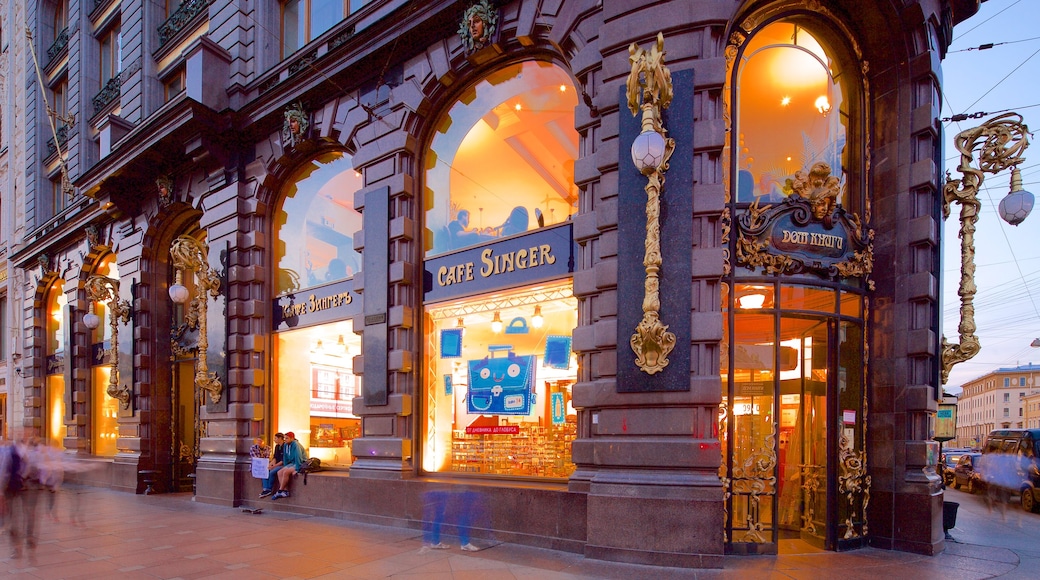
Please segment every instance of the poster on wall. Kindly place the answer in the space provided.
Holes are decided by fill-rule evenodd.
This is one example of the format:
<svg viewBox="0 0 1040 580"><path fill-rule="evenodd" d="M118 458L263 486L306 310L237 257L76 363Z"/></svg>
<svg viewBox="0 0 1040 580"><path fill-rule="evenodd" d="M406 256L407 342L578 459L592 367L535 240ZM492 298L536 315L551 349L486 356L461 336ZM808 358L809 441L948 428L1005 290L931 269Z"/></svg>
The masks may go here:
<svg viewBox="0 0 1040 580"><path fill-rule="evenodd" d="M355 381L355 375L346 368L321 365L312 365L310 392L310 414L315 417L348 418L355 418L353 411L353 398L358 394Z"/></svg>
<svg viewBox="0 0 1040 580"><path fill-rule="evenodd" d="M489 347L492 353L483 359L469 360L469 388L467 394L467 411L471 414L496 415L529 415L532 408L533 398L535 355L516 355L510 349L505 357L495 358L497 348Z"/></svg>

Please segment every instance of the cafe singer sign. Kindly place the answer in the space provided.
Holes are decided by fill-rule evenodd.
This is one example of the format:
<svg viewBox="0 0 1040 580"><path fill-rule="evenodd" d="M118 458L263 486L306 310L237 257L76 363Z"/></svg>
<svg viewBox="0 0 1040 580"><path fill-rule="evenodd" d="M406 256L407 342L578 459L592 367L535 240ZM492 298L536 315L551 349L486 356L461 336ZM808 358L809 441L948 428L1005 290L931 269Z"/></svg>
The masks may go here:
<svg viewBox="0 0 1040 580"><path fill-rule="evenodd" d="M872 270L873 255L872 246L873 231L863 227L858 216L846 212L839 206L825 206L794 193L779 203L762 207L757 200L737 220L737 264L752 270L759 268L770 274L789 274L812 273L827 279L861 278L867 279Z"/></svg>
<svg viewBox="0 0 1040 580"><path fill-rule="evenodd" d="M430 259L425 262L424 287L426 300L441 300L538 282L568 275L574 271L574 251L570 222L538 229L519 235Z"/></svg>

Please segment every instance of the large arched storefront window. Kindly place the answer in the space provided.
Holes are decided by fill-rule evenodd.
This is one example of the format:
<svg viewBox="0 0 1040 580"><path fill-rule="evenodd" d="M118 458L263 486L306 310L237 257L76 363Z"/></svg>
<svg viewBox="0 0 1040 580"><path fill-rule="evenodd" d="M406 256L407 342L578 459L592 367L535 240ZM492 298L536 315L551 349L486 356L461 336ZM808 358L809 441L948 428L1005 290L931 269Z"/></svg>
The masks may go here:
<svg viewBox="0 0 1040 580"><path fill-rule="evenodd" d="M568 477L573 470L570 446L576 435L576 413L571 404L571 388L577 378L577 362L571 351L571 335L577 323L577 303L572 294L573 246L569 217L578 209L573 170L578 151L578 136L573 127L577 98L572 80L564 70L549 62L531 60L499 68L465 91L439 122L425 159L424 187L426 246L425 270L422 467L424 471L535 477Z"/></svg>
<svg viewBox="0 0 1040 580"><path fill-rule="evenodd" d="M63 283L59 280L53 284L47 293L46 308L46 371L45 393L46 401L45 437L48 444L59 448L63 446L63 440L66 434L65 415L66 410L65 387L65 361L68 323L67 298L64 293Z"/></svg>
<svg viewBox="0 0 1040 580"><path fill-rule="evenodd" d="M302 165L285 183L274 215L275 263L275 365L273 399L274 429L283 432L292 431L314 457L331 466L348 466L352 463L351 441L360 435L360 419L352 411L353 397L360 395L360 377L354 374L353 358L361 353L359 336L354 333L351 318L359 312L361 302L353 292L352 278L360 269L360 256L353 248L353 235L362 228L361 216L354 208L354 195L362 186L361 176L353 169L350 156L340 152L328 152Z"/></svg>
<svg viewBox="0 0 1040 580"><path fill-rule="evenodd" d="M723 289L724 346L720 363L723 383L720 431L724 452L722 474L727 493L726 547L732 553L778 553L803 542L833 550L862 544L867 528L864 509L869 499L869 480L865 468L866 313L871 262L863 174L862 88L844 45L831 31L805 16L797 16L764 24L739 48L731 75L730 94L734 108L730 163L729 212L734 216L730 250L735 261Z"/></svg>
<svg viewBox="0 0 1040 580"><path fill-rule="evenodd" d="M118 434L117 428L118 400L107 394L112 369L105 349L119 347L112 344L112 329L109 323L108 303L103 301L95 301L94 311L100 321L96 328L90 331L91 355L92 453L97 456L114 456L117 450L116 446ZM113 280L120 280L115 254L109 254L101 260L95 271L95 275L108 277Z"/></svg>

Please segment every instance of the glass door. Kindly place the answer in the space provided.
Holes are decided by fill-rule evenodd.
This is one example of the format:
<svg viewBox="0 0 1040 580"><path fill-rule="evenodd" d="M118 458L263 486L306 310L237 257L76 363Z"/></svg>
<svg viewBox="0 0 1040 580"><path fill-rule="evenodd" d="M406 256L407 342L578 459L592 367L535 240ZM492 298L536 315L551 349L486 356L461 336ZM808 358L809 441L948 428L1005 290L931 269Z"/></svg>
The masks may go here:
<svg viewBox="0 0 1040 580"><path fill-rule="evenodd" d="M823 289L780 287L780 309L774 309L773 287L737 285L738 297L734 302L730 348L722 357L724 395L720 415L720 437L725 455L720 473L726 488L726 540L728 553L766 554L852 547L861 543L867 526L862 516L869 501L869 479L865 470L863 384L865 362L861 322L842 318L859 315L860 297ZM738 299L749 287L767 296L751 302Z"/></svg>

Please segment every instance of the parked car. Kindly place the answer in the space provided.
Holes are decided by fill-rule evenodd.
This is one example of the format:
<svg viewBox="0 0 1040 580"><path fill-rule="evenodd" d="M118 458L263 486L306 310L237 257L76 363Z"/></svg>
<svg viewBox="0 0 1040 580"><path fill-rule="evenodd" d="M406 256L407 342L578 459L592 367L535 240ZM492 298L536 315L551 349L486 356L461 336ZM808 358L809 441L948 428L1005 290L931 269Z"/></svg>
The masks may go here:
<svg viewBox="0 0 1040 580"><path fill-rule="evenodd" d="M965 486L970 494L982 491L985 486L985 482L980 471L978 470L978 466L982 453L970 452L961 455L953 469L954 482L953 484L955 488L960 489Z"/></svg>
<svg viewBox="0 0 1040 580"><path fill-rule="evenodd" d="M987 438L983 453L1011 456L1010 464L1014 467L1009 469L1008 481L1002 482L1011 494L1019 494L1021 504L1024 510L1040 514L1040 470L1037 463L1040 458L1040 429L1001 429L992 431Z"/></svg>
<svg viewBox="0 0 1040 580"><path fill-rule="evenodd" d="M943 478L944 483L947 487L954 485L954 469L959 459L964 453L968 453L972 451L970 448L945 448L940 457L940 468L939 473Z"/></svg>

